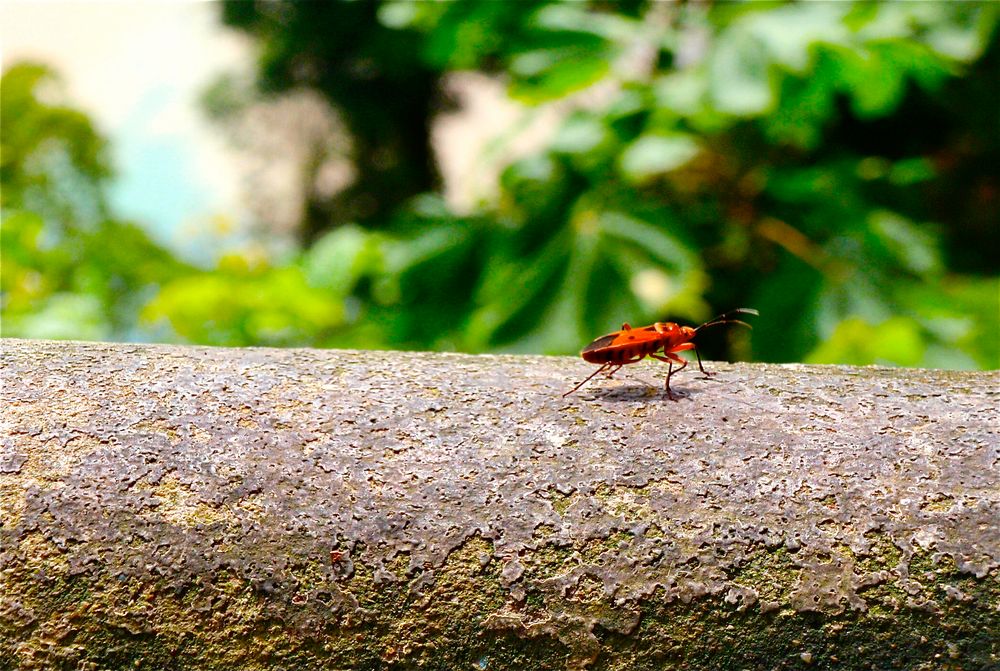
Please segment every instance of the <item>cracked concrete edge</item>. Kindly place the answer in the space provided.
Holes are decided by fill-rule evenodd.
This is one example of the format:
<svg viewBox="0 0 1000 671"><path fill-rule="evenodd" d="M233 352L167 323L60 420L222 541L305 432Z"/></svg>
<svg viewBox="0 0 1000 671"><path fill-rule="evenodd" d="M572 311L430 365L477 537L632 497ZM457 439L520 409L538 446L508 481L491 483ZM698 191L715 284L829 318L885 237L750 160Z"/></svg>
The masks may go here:
<svg viewBox="0 0 1000 671"><path fill-rule="evenodd" d="M721 374L712 382L684 374L673 379L677 402L641 381L663 379L660 366L640 364L565 399L560 395L589 371L586 363L568 358L345 351L235 349L3 340L3 410L0 433L0 668L301 668L720 668L863 668L880 667L979 669L1000 665L1000 502L999 374L833 366L708 364Z"/></svg>

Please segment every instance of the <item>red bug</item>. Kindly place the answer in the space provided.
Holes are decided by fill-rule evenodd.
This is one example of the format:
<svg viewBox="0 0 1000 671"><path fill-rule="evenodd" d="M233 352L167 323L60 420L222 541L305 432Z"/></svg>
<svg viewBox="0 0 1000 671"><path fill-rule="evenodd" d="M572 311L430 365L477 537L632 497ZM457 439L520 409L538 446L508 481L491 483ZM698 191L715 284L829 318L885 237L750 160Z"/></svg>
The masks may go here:
<svg viewBox="0 0 1000 671"><path fill-rule="evenodd" d="M694 328L670 322L658 322L648 326L633 329L628 323L624 323L621 330L598 338L585 347L581 354L582 358L590 363L601 364L599 368L563 396L567 396L577 390L596 375L606 371L608 379L624 365L636 363L648 356L669 363L665 386L668 396L673 400L669 382L672 375L687 366L688 361L678 356L678 351L695 350L700 371L707 377L713 375L704 369L696 346L693 340L701 329L721 324L734 323L753 328L748 324L731 316L738 314L759 315L758 311L750 308L739 308L723 314ZM676 372L672 369L675 363L680 364Z"/></svg>

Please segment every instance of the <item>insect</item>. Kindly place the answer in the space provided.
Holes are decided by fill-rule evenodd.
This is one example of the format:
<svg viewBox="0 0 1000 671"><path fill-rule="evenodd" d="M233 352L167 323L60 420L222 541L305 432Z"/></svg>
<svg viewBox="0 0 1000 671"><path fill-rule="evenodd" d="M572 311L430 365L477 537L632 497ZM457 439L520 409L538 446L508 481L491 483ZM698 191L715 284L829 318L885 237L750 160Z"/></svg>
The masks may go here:
<svg viewBox="0 0 1000 671"><path fill-rule="evenodd" d="M606 371L608 379L624 365L636 363L648 356L669 363L665 386L669 399L674 400L669 384L672 375L686 367L689 362L676 354L681 351L695 350L700 370L707 377L714 375L704 369L694 339L701 330L713 326L730 323L740 324L752 328L748 323L732 317L739 314L759 315L758 311L750 308L739 308L723 314L694 328L670 322L658 322L646 327L633 328L627 323L623 324L621 330L598 338L585 347L581 353L582 358L590 363L601 364L599 368L563 396L568 396L598 374ZM680 364L677 370L672 370L675 363Z"/></svg>

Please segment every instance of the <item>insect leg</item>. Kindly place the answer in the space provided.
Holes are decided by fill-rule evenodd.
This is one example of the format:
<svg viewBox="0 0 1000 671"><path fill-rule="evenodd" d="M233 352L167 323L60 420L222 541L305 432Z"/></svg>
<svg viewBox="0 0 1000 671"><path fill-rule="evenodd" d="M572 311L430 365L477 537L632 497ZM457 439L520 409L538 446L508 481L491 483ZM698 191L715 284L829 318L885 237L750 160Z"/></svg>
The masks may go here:
<svg viewBox="0 0 1000 671"><path fill-rule="evenodd" d="M666 378L665 386L668 396L671 400L675 400L669 385L670 379L675 372L679 372L687 366L688 362L670 351L665 351L663 356L656 354L650 354L650 356L657 359L669 363L668 374ZM677 371L673 371L673 363L681 363Z"/></svg>
<svg viewBox="0 0 1000 671"><path fill-rule="evenodd" d="M610 379L613 375L615 373L625 365L630 364L636 363L642 360L646 355L644 354L638 354L632 358L624 360L616 364L614 364L614 368L607 373L606 377Z"/></svg>
<svg viewBox="0 0 1000 671"><path fill-rule="evenodd" d="M692 342L686 342L688 343L683 343L671 349L667 355L680 351L691 350L695 351L700 371L704 374L705 379L709 379L716 374L706 370L703 365L697 346Z"/></svg>
<svg viewBox="0 0 1000 671"><path fill-rule="evenodd" d="M698 362L699 367L702 373L705 375L705 379L711 379L712 376L716 375L716 373L707 371L703 366L700 357L700 353L695 346L694 350L696 354Z"/></svg>
<svg viewBox="0 0 1000 671"><path fill-rule="evenodd" d="M572 389L561 396L565 397L573 393L591 379L600 373L617 365L609 362L602 365Z"/></svg>

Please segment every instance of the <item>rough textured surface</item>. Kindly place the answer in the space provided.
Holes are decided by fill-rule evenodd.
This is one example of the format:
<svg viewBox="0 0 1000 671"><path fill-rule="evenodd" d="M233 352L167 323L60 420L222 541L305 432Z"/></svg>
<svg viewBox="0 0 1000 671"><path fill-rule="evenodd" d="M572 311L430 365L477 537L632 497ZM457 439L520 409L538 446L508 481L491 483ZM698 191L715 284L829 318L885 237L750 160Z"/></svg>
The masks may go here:
<svg viewBox="0 0 1000 671"><path fill-rule="evenodd" d="M709 364L720 373L713 382L686 371L673 379L676 403L638 380L662 384L663 366L641 364L561 398L591 367L574 359L300 350L238 350L4 340L0 472L0 668L154 668L249 669L376 668L507 669L821 668L1000 669L1000 447L998 374L864 368Z"/></svg>

